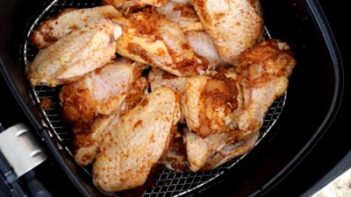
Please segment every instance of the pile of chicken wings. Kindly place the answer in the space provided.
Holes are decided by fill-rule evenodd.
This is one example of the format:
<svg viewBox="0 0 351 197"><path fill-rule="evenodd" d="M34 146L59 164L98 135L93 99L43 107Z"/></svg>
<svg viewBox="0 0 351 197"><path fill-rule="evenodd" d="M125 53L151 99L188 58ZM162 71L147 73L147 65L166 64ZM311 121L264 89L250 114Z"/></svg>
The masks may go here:
<svg viewBox="0 0 351 197"><path fill-rule="evenodd" d="M80 166L93 165L93 181L96 187L105 192L115 192L129 189L143 185L151 169L156 165L163 165L171 170L196 172L213 169L231 159L247 152L253 148L258 138L265 114L272 103L286 91L289 77L296 63L286 42L272 39L266 41L263 36L263 25L262 12L258 0L103 0L102 6L82 9L66 9L56 16L41 23L31 36L31 42L40 50L31 64L26 67L27 76L32 86L43 85L53 87L62 86L59 97L63 115L68 124L72 125L74 136L74 159Z"/></svg>

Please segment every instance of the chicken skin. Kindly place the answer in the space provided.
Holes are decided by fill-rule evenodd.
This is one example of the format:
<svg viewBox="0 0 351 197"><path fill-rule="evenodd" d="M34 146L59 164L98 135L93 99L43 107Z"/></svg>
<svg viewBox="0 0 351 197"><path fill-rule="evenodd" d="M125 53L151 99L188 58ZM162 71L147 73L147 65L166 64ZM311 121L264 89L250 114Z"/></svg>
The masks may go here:
<svg viewBox="0 0 351 197"><path fill-rule="evenodd" d="M159 88L154 91L143 100L133 109L129 111L116 122L111 123L108 128L109 135L103 140L101 149L97 156L96 160L93 166L93 181L96 187L106 192L113 192L125 190L139 186L145 182L152 167L156 164L163 154L167 151L174 136L174 128L179 118L180 108L178 95L170 89L166 88Z"/></svg>

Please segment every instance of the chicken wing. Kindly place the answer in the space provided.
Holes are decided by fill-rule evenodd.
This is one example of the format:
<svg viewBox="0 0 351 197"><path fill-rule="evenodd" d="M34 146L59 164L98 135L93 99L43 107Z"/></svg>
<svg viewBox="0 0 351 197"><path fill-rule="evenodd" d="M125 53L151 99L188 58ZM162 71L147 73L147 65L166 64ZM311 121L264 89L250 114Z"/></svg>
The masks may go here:
<svg viewBox="0 0 351 197"><path fill-rule="evenodd" d="M237 126L233 120L233 112L237 105L236 95L237 93L235 82L230 80L224 81L215 79L205 76L196 76L188 79L183 92L181 101L182 112L184 113L188 127L200 136L205 137L211 134L229 131L234 129Z"/></svg>
<svg viewBox="0 0 351 197"><path fill-rule="evenodd" d="M190 170L194 172L211 170L233 158L242 155L246 153L253 148L258 138L258 134L255 134L247 139L243 140L239 140L234 137L234 135L227 133L212 134L204 138L202 138L194 133L190 132L186 132L184 137L184 141L186 149L186 155L188 162Z"/></svg>
<svg viewBox="0 0 351 197"><path fill-rule="evenodd" d="M82 79L74 83L64 86L61 91L59 97L65 119L72 123L82 125L86 124L90 125L96 116L101 115L107 115L118 111L122 113L127 110L133 107L140 101L146 86L146 78L141 77L142 65L123 58L122 58L88 74Z"/></svg>
<svg viewBox="0 0 351 197"><path fill-rule="evenodd" d="M255 45L258 39L262 37L263 31L263 22L261 17L254 6L247 0L193 0L193 4L198 15L205 29L211 37L222 59L227 63L232 64L236 62L236 59L239 54L246 49Z"/></svg>
<svg viewBox="0 0 351 197"><path fill-rule="evenodd" d="M223 147L219 150L217 151L208 158L206 162L202 167L201 170L204 171L210 170L214 169L228 161L234 158L242 155L249 152L252 148L253 149L258 139L259 135L259 133L257 133L245 140L240 141L233 143L228 143Z"/></svg>
<svg viewBox="0 0 351 197"><path fill-rule="evenodd" d="M31 64L27 68L27 74L32 86L41 85L45 85L53 87L78 80L87 73L96 69L108 63L115 55L116 39L118 38L113 32L121 31L120 26L113 24L108 21L99 21L99 22L89 25L89 27L75 31L63 37L59 40L48 47L39 51L39 52Z"/></svg>
<svg viewBox="0 0 351 197"><path fill-rule="evenodd" d="M77 9L70 8L65 10L57 16L49 19L40 24L40 25L34 32L31 37L32 44L34 44L37 48L41 49L47 47L54 42L73 31L83 28L87 27L93 20L93 22L105 19L117 18L122 15L111 5L96 7L93 8ZM116 37L121 33L120 29L116 29Z"/></svg>
<svg viewBox="0 0 351 197"><path fill-rule="evenodd" d="M250 132L257 131L261 126L263 122L265 114L272 103L286 91L288 84L288 79L296 63L295 59L293 57L288 45L286 43L276 40L268 40L251 49L244 52L239 58L240 63L235 70L237 74L236 78L238 82L240 95L240 99L238 99L239 106L235 112L234 118L237 123L239 129Z"/></svg>
<svg viewBox="0 0 351 197"><path fill-rule="evenodd" d="M179 99L176 93L167 88L158 88L149 95L134 108L120 118L119 122L109 126L109 133L103 141L101 149L97 156L96 160L93 166L93 182L98 188L106 192L114 192L128 189L143 185L151 169L168 149L173 138L174 132L174 128L179 118L180 109L179 104Z"/></svg>
<svg viewBox="0 0 351 197"><path fill-rule="evenodd" d="M188 44L188 42L185 36L178 26L161 16L156 12L152 10L145 10L142 12L135 13L129 16L129 23L122 26L123 30L122 36L118 39L117 46L117 53L141 63L145 64L149 64L155 67L158 67L177 76L186 76L206 73L210 68L210 67L206 59L197 56Z"/></svg>

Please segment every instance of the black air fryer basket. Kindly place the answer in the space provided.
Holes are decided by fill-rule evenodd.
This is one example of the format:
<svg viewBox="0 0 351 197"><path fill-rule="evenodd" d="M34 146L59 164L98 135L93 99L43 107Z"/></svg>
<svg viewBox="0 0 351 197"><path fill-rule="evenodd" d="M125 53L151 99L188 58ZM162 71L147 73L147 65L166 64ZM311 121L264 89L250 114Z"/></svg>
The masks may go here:
<svg viewBox="0 0 351 197"><path fill-rule="evenodd" d="M156 176L156 183L142 191L144 196L178 196L193 193L201 193L215 184L219 184L223 178L230 178L232 190L238 195L247 195L264 194L272 188L294 168L308 153L313 147L331 122L337 111L341 96L343 79L341 61L336 44L317 0L262 0L267 37L278 38L288 42L298 62L290 79L290 85L284 96L276 100L266 115L259 141L251 152L239 158L234 159L216 169L209 172L195 173L177 173L164 168L160 169ZM93 187L90 168L82 168L75 164L71 156L72 142L72 135L69 129L62 120L57 99L58 89L45 87L31 88L24 75L24 66L30 63L38 51L30 43L28 38L35 27L43 20L56 14L64 8L71 7L83 8L100 5L99 0L73 0L33 1L15 0L4 4L4 10L0 16L1 23L0 36L0 57L1 71L10 89L40 137L77 189L85 196L102 194ZM41 109L38 104L42 98L49 98L53 100L53 107L48 110Z"/></svg>

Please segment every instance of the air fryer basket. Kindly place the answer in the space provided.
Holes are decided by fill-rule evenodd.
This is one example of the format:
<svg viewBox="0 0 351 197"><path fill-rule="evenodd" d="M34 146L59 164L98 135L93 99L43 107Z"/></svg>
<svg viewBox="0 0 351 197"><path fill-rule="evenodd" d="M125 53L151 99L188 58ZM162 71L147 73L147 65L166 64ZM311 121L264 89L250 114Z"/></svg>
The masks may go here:
<svg viewBox="0 0 351 197"><path fill-rule="evenodd" d="M342 68L334 40L317 2L313 0L289 0L285 1L275 0L261 0L264 12L265 22L272 37L282 39L290 44L298 62L297 66L293 73L288 93L273 104L266 116L260 139L254 150L245 156L231 161L212 171L203 173L176 173L166 169L161 169L156 178L156 184L147 188L143 196L166 196L188 194L194 191L203 191L221 180L226 180L221 185L229 188L234 195L262 194L274 186L296 166L310 150L327 128L336 112L342 90ZM30 88L24 74L24 66L30 62L37 52L27 39L33 29L44 19L55 14L60 10L66 7L90 7L98 5L99 0L93 1L68 0L40 1L29 2L17 0L12 4L8 4L2 17L11 16L6 18L9 22L1 23L0 35L4 42L0 42L1 71L10 89L37 132L74 184L84 195L99 194L92 185L90 174L90 169L77 167L72 160L71 152L72 134L61 119L57 98L58 89L43 87ZM42 110L38 104L42 98L52 98L55 104L48 110Z"/></svg>
<svg viewBox="0 0 351 197"><path fill-rule="evenodd" d="M160 171L156 176L156 184L147 188L142 196L171 196L187 194L197 188L208 185L208 183L217 179L228 170L234 166L243 156L242 156L224 164L218 168L207 172L198 173L186 172L176 172L163 168ZM33 95L35 102L39 105L40 101L44 99L49 99L53 101L53 106L49 109L40 109L43 116L47 124L53 132L62 147L72 156L72 133L66 123L62 120L58 98L58 93L60 88L51 88L43 86L39 86L32 89ZM69 1L55 1L43 10L35 21L30 23L29 29L22 50L24 64L29 65L38 51L30 43L30 36L41 21L50 17L65 8L81 8L98 6L101 1L97 0L82 1L78 0L73 0ZM286 94L277 100L268 111L261 130L261 136L258 142L260 142L265 135L273 126L282 111L284 104L285 104ZM91 167L83 168L83 170L91 179ZM268 30L267 32L267 36L269 36Z"/></svg>

